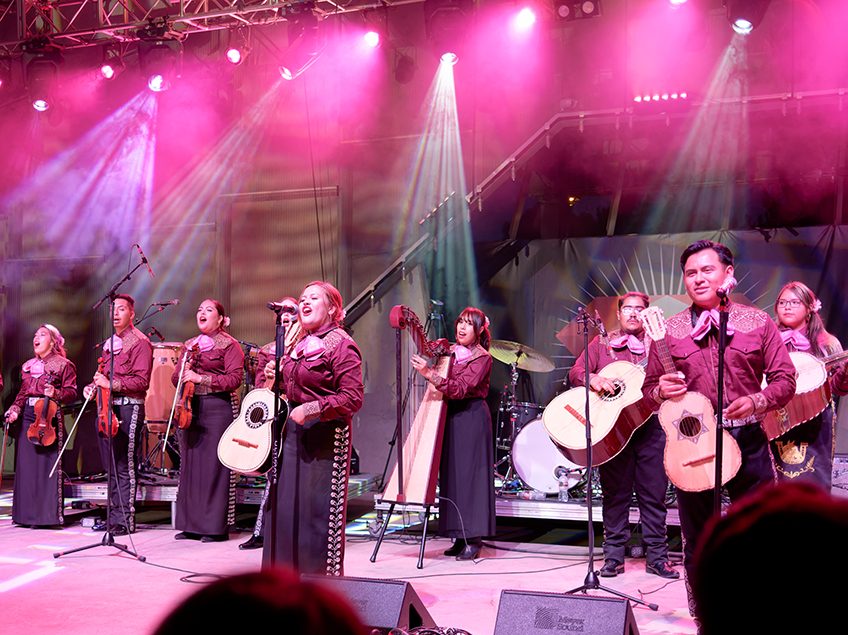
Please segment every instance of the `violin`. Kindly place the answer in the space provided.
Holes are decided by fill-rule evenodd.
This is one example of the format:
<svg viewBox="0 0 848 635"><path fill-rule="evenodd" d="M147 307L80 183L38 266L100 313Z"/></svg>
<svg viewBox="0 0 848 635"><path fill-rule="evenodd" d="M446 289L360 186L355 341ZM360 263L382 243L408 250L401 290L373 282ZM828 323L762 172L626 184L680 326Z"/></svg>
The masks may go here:
<svg viewBox="0 0 848 635"><path fill-rule="evenodd" d="M34 406L35 420L29 427L27 431L27 438L32 443L39 446L48 447L55 443L57 438L56 431L53 421L58 411L59 405L57 401L51 398L45 396L37 399ZM47 374L46 381L48 385L56 386L57 375L52 371Z"/></svg>
<svg viewBox="0 0 848 635"><path fill-rule="evenodd" d="M177 423L178 429L185 429L190 426L193 414L191 402L195 392L195 382L183 381L180 386L180 391L174 413L174 417ZM196 356L199 352L199 346L196 344L184 352L187 357L184 367L192 371L196 360Z"/></svg>
<svg viewBox="0 0 848 635"><path fill-rule="evenodd" d="M109 398L109 388L105 387L95 386L98 417L98 429L99 433L107 437L114 437L117 433L119 428L120 422L113 411L111 401ZM98 358L98 372L105 375L105 361L103 357Z"/></svg>

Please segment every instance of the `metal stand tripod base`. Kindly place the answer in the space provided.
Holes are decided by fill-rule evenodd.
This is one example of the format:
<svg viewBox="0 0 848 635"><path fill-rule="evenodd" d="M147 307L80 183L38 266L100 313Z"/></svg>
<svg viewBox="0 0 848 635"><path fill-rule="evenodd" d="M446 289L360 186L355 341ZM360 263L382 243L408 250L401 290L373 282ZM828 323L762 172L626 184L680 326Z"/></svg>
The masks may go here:
<svg viewBox="0 0 848 635"><path fill-rule="evenodd" d="M424 524L423 531L419 548L419 555L417 565L417 569L423 569L423 561L430 515L431 505L424 505ZM388 526L395 507L396 503L392 502L386 515L383 523L372 554L370 558L370 562L376 562L377 555L383 540L385 532Z"/></svg>
<svg viewBox="0 0 848 635"><path fill-rule="evenodd" d="M613 589L601 585L597 571L590 571L584 581L583 585L565 592L565 594L572 594L581 593L586 594L590 590L599 590L628 600L634 603L645 606L654 611L658 611L658 604L649 603L637 598Z"/></svg>
<svg viewBox="0 0 848 635"><path fill-rule="evenodd" d="M64 551L53 553L54 559L74 553L98 547L111 547L123 552L135 558L141 562L146 562L146 557L139 555L123 544L116 543L113 535L109 531L105 531L102 540L98 543L91 544Z"/></svg>

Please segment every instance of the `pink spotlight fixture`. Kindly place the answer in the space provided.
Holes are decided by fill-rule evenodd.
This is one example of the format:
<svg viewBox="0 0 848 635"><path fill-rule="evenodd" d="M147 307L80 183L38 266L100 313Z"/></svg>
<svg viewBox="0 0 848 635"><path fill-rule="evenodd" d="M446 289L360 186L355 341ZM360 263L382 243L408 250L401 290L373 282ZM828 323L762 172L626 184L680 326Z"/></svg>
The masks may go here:
<svg viewBox="0 0 848 635"><path fill-rule="evenodd" d="M369 30L363 36L363 40L366 46L370 48L377 48L380 44L380 35L377 31Z"/></svg>
<svg viewBox="0 0 848 635"><path fill-rule="evenodd" d="M446 52L442 54L440 59L442 64L450 65L453 66L457 64L458 60L458 55L452 52Z"/></svg>
<svg viewBox="0 0 848 635"><path fill-rule="evenodd" d="M34 109L39 112L46 112L49 108L49 103L44 98L35 99L32 103Z"/></svg>
<svg viewBox="0 0 848 635"><path fill-rule="evenodd" d="M529 7L524 6L513 18L512 21L512 27L515 32L522 33L526 33L532 29L537 19L533 10Z"/></svg>
<svg viewBox="0 0 848 635"><path fill-rule="evenodd" d="M688 1L686 0L669 0L669 2L672 7L676 7L684 4Z"/></svg>
<svg viewBox="0 0 848 635"><path fill-rule="evenodd" d="M148 82L148 88L153 92L161 92L167 90L168 84L164 77L160 74L154 74L149 77Z"/></svg>
<svg viewBox="0 0 848 635"><path fill-rule="evenodd" d="M238 48L230 47L226 52L226 57L227 61L234 65L238 65L242 62L243 58L242 52Z"/></svg>
<svg viewBox="0 0 848 635"><path fill-rule="evenodd" d="M108 63L104 63L100 68L100 72L102 77L107 80L113 79L116 75L116 70L112 65Z"/></svg>

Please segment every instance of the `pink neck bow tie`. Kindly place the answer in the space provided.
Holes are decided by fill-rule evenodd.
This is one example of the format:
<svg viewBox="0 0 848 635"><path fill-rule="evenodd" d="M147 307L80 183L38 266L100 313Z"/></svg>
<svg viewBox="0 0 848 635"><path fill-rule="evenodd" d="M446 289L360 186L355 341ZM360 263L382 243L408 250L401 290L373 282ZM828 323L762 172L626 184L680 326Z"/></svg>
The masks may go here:
<svg viewBox="0 0 848 635"><path fill-rule="evenodd" d="M453 350L454 356L457 363L465 363L470 360L473 354L472 350L464 346L457 344Z"/></svg>
<svg viewBox="0 0 848 635"><path fill-rule="evenodd" d="M201 334L189 342L189 347L198 346L200 352L208 352L214 348L214 339L206 334Z"/></svg>
<svg viewBox="0 0 848 635"><path fill-rule="evenodd" d="M719 323L719 312L715 309L702 311L696 323L691 332L692 338L697 341L703 339L714 326L718 331ZM730 336L735 332L728 322L727 329L727 335Z"/></svg>
<svg viewBox="0 0 848 635"><path fill-rule="evenodd" d="M637 337L631 334L623 334L610 340L610 346L615 349L629 348L630 352L636 355L642 355L645 351L645 346Z"/></svg>
<svg viewBox="0 0 848 635"><path fill-rule="evenodd" d="M114 340L114 347L112 342L113 338L108 338L103 344L101 349L105 352L114 352L115 356L121 352L123 344L121 338L115 335Z"/></svg>
<svg viewBox="0 0 848 635"><path fill-rule="evenodd" d="M809 340L805 335L798 331L790 329L788 330L784 330L780 332L781 338L784 344L792 343L796 351L809 351L811 347Z"/></svg>
<svg viewBox="0 0 848 635"><path fill-rule="evenodd" d="M45 366L44 362L40 359L31 359L26 362L23 366L23 371L29 373L32 377L37 378L44 374L45 370Z"/></svg>
<svg viewBox="0 0 848 635"><path fill-rule="evenodd" d="M320 356L325 349L323 338L312 335L308 335L299 342L292 353L292 358L297 359L302 357L309 358Z"/></svg>

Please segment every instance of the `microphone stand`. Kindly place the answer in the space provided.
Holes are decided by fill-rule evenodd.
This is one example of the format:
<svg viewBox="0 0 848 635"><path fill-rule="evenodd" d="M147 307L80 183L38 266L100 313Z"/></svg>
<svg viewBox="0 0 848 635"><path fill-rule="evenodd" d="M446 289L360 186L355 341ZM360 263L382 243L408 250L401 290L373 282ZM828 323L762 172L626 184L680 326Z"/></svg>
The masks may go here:
<svg viewBox="0 0 848 635"><path fill-rule="evenodd" d="M725 353L727 341L727 327L729 314L728 307L729 293L720 295L719 316L718 359L717 386L717 404L715 438L715 469L713 499L713 511L716 515L721 513L721 498L723 463L723 422Z"/></svg>
<svg viewBox="0 0 848 635"><path fill-rule="evenodd" d="M57 559L61 556L86 550L101 546L114 548L130 555L142 562L146 562L146 557L138 554L124 545L116 542L110 528L112 481L112 467L114 460L112 434L107 434L108 461L106 467L107 485L106 528L101 541L80 547L54 553L53 557ZM110 364L108 397L110 416L114 416L113 393L114 361L114 343L116 335L113 317L116 292L139 268L146 264L146 259L137 265L117 282L110 289L91 309L95 311L108 300L110 332ZM134 501L124 501L124 504L134 504ZM126 509L123 509L124 517L126 523ZM109 423L111 427L111 418Z"/></svg>
<svg viewBox="0 0 848 635"><path fill-rule="evenodd" d="M267 506L273 510L270 516L270 525L265 535L265 539L268 545L269 562L266 566L272 566L276 564L276 540L278 516L277 501L280 463L283 451L283 416L288 417L288 408L284 412L280 409L281 404L279 383L280 373L280 361L284 353L286 327L282 317L283 312L282 307L273 309L276 315L274 378L272 390L274 397L274 413L272 423L272 449L273 453L270 477L270 483Z"/></svg>
<svg viewBox="0 0 848 635"><path fill-rule="evenodd" d="M588 484L586 490L586 503L588 515L588 523L587 530L589 541L588 571L583 585L565 592L567 594L585 593L589 590L599 590L628 600L634 603L643 605L655 611L659 608L657 604L649 603L619 591L601 585L598 574L594 569L594 535L592 489L591 484L591 473L594 468L593 464L590 407L591 388L590 383L589 354L589 326L601 331L605 330L601 322L591 318L584 308L580 308L576 320L578 324L578 329L582 330L585 367L584 379L585 397L584 424L586 435L586 449L588 476Z"/></svg>

